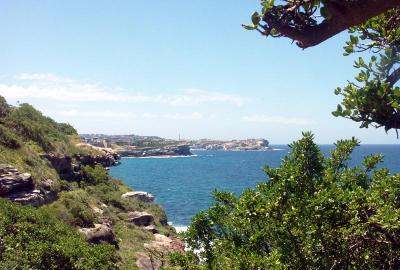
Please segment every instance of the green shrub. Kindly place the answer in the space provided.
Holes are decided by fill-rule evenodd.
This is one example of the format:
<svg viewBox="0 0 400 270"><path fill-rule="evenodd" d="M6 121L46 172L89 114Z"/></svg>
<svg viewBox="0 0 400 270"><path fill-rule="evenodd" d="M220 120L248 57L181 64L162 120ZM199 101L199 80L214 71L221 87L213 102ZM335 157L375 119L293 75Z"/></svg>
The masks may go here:
<svg viewBox="0 0 400 270"><path fill-rule="evenodd" d="M391 175L388 169L377 169L376 165L383 159L378 154L366 157L361 167L349 167L348 161L353 150L358 144L356 139L338 141L329 159L323 157L311 134L305 133L303 138L291 145L291 154L284 158L279 168L264 167L269 178L267 182L259 184L256 188L247 190L236 198L232 193L214 192L215 203L211 208L198 214L194 219L186 234L187 243L194 249L200 249L205 265L209 269L400 269L400 174Z"/></svg>
<svg viewBox="0 0 400 270"><path fill-rule="evenodd" d="M13 133L0 124L0 144L1 144L6 147L13 149L16 149L20 147L21 146L21 142L17 135Z"/></svg>
<svg viewBox="0 0 400 270"><path fill-rule="evenodd" d="M47 206L43 207L56 216L68 224L73 226L86 227L92 227L97 220L96 216L91 207L91 205L96 205L95 200L87 193L81 189L76 190L67 192L62 192L59 199L55 202Z"/></svg>
<svg viewBox="0 0 400 270"><path fill-rule="evenodd" d="M4 125L15 131L26 141L30 140L36 143L45 151L49 151L54 150L57 143L68 143L69 137L67 136L77 134L73 127L67 124L59 124L50 118L45 116L40 112L30 105L25 103L17 107L12 108L8 114L4 119Z"/></svg>
<svg viewBox="0 0 400 270"><path fill-rule="evenodd" d="M0 238L1 242L0 251L0 269L88 269L118 269L115 265L117 261L117 257L113 246L104 244L92 245L86 243L76 230L63 223L52 216L44 210L23 206L0 199Z"/></svg>
<svg viewBox="0 0 400 270"><path fill-rule="evenodd" d="M4 97L0 95L0 117L5 117L9 112L9 108L10 110L9 106L6 101Z"/></svg>
<svg viewBox="0 0 400 270"><path fill-rule="evenodd" d="M100 165L96 165L95 167L85 166L81 168L82 175L83 179L83 182L89 185L94 185L104 183L106 183L109 179L108 173L104 167Z"/></svg>

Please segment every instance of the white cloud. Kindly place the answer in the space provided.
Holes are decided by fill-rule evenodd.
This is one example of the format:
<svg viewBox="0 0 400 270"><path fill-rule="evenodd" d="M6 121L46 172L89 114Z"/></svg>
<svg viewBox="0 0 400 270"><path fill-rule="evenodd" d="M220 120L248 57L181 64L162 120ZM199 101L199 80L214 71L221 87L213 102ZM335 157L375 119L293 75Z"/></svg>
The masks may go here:
<svg viewBox="0 0 400 270"><path fill-rule="evenodd" d="M250 116L246 116L242 117L242 121L256 123L272 124L291 125L307 125L315 123L311 119L292 117L279 116L259 115L248 115Z"/></svg>
<svg viewBox="0 0 400 270"><path fill-rule="evenodd" d="M81 111L74 109L70 109L72 110L64 110L59 112L60 115L68 117L75 117L96 118L111 118L120 119L135 118L138 116L130 112L117 112L108 110L102 111Z"/></svg>
<svg viewBox="0 0 400 270"><path fill-rule="evenodd" d="M0 94L7 98L18 99L29 98L53 100L67 102L98 102L102 101L107 102L144 103L163 104L173 106L193 106L205 103L223 103L237 106L241 106L250 99L241 96L198 89L188 89L172 95L149 95L129 92L123 89L117 88L107 88L94 84L81 82L68 78L61 77L53 74L33 74L23 73L15 76L16 81L12 84L0 84Z"/></svg>
<svg viewBox="0 0 400 270"><path fill-rule="evenodd" d="M153 113L141 113L137 114L130 112L119 112L107 110L103 111L82 111L75 109L68 110L64 110L57 112L46 112L49 114L57 114L66 117L75 117L94 118L98 118L127 119L158 119L181 120L199 120L204 119L205 116L201 113L197 112L187 113L167 113L165 114L161 113L157 114Z"/></svg>
<svg viewBox="0 0 400 270"><path fill-rule="evenodd" d="M204 119L204 115L202 113L196 112L192 112L194 113L176 113L170 114L172 113L162 114L151 114L147 113L141 114L142 119L143 118L154 119L162 119L181 120L199 120Z"/></svg>

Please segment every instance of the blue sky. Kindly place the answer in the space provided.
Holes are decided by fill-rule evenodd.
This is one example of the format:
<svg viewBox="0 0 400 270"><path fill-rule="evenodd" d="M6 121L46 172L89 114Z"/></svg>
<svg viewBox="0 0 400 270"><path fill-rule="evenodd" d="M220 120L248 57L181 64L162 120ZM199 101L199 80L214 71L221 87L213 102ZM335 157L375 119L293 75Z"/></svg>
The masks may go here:
<svg viewBox="0 0 400 270"><path fill-rule="evenodd" d="M342 57L342 47L346 39L346 33L339 35L316 47L305 50L299 49L287 39L266 39L256 33L243 30L239 24L249 22L251 13L259 8L259 1L238 0L224 1L45 1L9 1L0 2L0 34L2 38L0 45L0 95L4 95L10 103L29 102L56 120L71 123L82 133L92 133L157 135L177 139L179 132L183 138L219 138L223 139L257 137L264 137L277 144L290 142L300 137L301 131L314 131L318 143L330 143L338 139L355 136L365 143L398 143L394 133L387 134L381 129L359 129L357 124L349 120L334 118L331 113L341 99L333 94L334 89L354 77L356 71L352 67L353 57Z"/></svg>

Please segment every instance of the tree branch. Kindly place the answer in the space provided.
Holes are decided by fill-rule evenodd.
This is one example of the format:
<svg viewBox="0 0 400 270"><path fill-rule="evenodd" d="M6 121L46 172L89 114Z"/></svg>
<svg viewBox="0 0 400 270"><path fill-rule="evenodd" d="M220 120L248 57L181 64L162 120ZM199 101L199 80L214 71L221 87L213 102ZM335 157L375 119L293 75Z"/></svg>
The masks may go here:
<svg viewBox="0 0 400 270"><path fill-rule="evenodd" d="M400 8L400 0L330 0L325 6L328 8L332 16L319 24L315 25L306 25L301 29L295 27L289 24L286 19L283 19L272 12L268 12L263 16L263 20L270 28L274 28L284 36L297 41L297 45L302 48L307 48L318 44L343 31L349 28L360 24L371 18L381 14L390 9L395 8Z"/></svg>
<svg viewBox="0 0 400 270"><path fill-rule="evenodd" d="M387 81L389 83L390 87L394 86L394 84L400 80L400 68L398 68L395 70L388 76Z"/></svg>

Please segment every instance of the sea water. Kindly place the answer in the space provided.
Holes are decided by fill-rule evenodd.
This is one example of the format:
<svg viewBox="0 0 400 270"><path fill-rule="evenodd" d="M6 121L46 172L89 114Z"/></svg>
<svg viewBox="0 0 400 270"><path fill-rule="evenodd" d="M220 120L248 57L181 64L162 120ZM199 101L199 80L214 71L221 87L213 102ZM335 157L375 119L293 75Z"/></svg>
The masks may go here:
<svg viewBox="0 0 400 270"><path fill-rule="evenodd" d="M289 147L282 145L274 145L272 151L192 151L194 155L189 157L150 158L123 158L120 165L111 169L111 176L123 180L126 184L135 190L151 192L156 198L156 202L164 208L171 224L180 230L189 225L193 216L200 211L208 208L212 202L212 190L220 190L232 192L237 195L249 188L253 188L259 183L268 179L262 169L264 165L275 167L279 166L282 158L290 152ZM384 154L385 160L381 166L389 167L392 172L400 172L400 145L363 145L355 149L350 162L350 166L360 165L364 156L375 153ZM322 153L327 156L334 147L333 145L320 145Z"/></svg>

